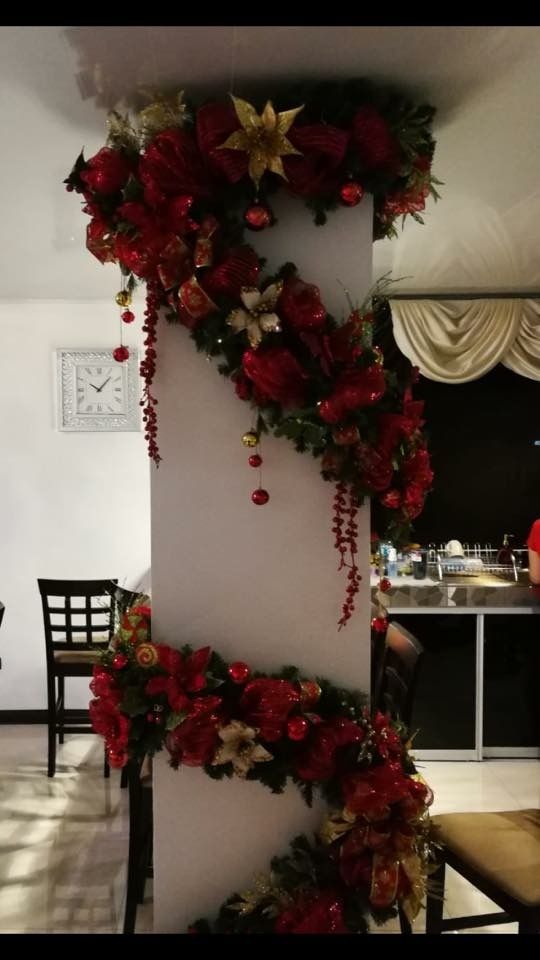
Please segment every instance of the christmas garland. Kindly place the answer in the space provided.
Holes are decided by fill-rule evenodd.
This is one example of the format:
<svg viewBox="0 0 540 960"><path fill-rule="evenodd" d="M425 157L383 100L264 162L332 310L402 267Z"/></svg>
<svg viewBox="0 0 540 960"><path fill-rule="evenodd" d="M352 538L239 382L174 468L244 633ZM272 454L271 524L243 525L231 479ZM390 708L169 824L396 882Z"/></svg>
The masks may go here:
<svg viewBox="0 0 540 960"><path fill-rule="evenodd" d="M424 893L430 852L428 806L432 798L429 790L415 772L403 729L378 712L371 716L361 695L337 688L327 680L304 679L296 667L287 667L275 674L253 673L244 662L227 663L208 647L194 652L187 646L181 651L152 641L150 607L137 605L124 613L110 650L102 654L101 663L94 667L90 713L94 730L104 737L110 765L118 767L164 748L170 753L170 765L202 767L211 778L236 777L259 782L280 794L289 780L297 785L308 805L317 789L330 807L314 840L300 837L293 842L290 855L273 859L271 873L258 878L253 889L233 896L222 906L215 921L200 920L189 929L198 933L367 933L367 915L383 923L401 906L411 919L418 913Z"/></svg>
<svg viewBox="0 0 540 960"><path fill-rule="evenodd" d="M124 278L116 299L124 323L132 323L131 292L138 279L146 283L143 415L150 457L158 464L156 400L152 385L156 367L156 334L159 309L166 308L168 319L187 326L198 349L219 360L218 370L233 382L237 395L256 411L244 438L251 468L261 471L260 437L266 432L288 437L299 451L308 451L321 460L322 477L337 482L333 530L341 565L348 573L347 593L339 623L343 627L352 614L359 580L356 558L356 513L365 496L375 496L384 510L380 535L406 542L411 521L420 513L433 477L422 432L422 406L411 399L412 372L406 383L384 366L384 357L376 342L376 303L350 310L345 323L329 316L317 287L300 278L293 264L285 264L274 276L261 280L262 261L244 239L244 229L258 230L272 227L271 196L280 189L305 200L319 225L338 204L355 208L367 191L374 196L374 237L393 235L398 216L419 218L429 194L437 196L431 171L434 143L430 130L434 109L410 104L402 98L360 80L280 93L259 112L241 98L195 106L185 103L181 94L170 100L162 98L141 111L136 124L114 112L110 117L108 145L87 161L81 154L65 183L82 196L91 219L87 229L87 248L102 262L117 262ZM270 498L260 479L251 500L263 506ZM129 349L122 342L112 354L119 363L129 358Z"/></svg>

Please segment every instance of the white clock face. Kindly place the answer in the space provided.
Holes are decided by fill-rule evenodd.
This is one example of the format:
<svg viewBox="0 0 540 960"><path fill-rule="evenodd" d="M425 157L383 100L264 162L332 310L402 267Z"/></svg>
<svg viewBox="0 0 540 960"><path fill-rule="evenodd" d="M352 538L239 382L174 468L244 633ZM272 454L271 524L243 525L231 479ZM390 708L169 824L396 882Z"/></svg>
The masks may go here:
<svg viewBox="0 0 540 960"><path fill-rule="evenodd" d="M117 363L109 364L77 364L75 368L76 412L78 416L108 416L125 414L125 395L123 371Z"/></svg>

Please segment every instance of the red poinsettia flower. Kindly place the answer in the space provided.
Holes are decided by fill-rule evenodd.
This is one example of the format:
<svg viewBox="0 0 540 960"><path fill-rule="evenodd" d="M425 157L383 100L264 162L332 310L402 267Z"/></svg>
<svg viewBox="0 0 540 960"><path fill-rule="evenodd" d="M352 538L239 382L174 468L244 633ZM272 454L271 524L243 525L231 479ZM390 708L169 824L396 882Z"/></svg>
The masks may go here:
<svg viewBox="0 0 540 960"><path fill-rule="evenodd" d="M201 766L210 761L214 754L219 741L218 732L218 727L221 722L219 711L222 699L213 695L191 701L191 714L178 726L167 735L166 744L168 750L175 765L182 764L189 766Z"/></svg>
<svg viewBox="0 0 540 960"><path fill-rule="evenodd" d="M269 742L274 742L284 737L286 721L291 712L300 700L300 694L293 684L286 680L266 678L260 678L249 682L244 689L239 704L239 713L243 721L249 725L258 728L262 739Z"/></svg>
<svg viewBox="0 0 540 960"><path fill-rule="evenodd" d="M339 894L332 890L324 890L310 894L303 894L293 906L288 908L275 919L275 933L280 934L346 934L350 932L345 923L343 915L343 903Z"/></svg>
<svg viewBox="0 0 540 960"><path fill-rule="evenodd" d="M207 684L205 672L211 656L211 647L205 647L184 658L178 650L162 644L156 644L159 665L166 671L166 675L153 676L147 683L144 689L148 696L165 693L172 710L176 712L191 711L193 702L189 695L203 690Z"/></svg>
<svg viewBox="0 0 540 960"><path fill-rule="evenodd" d="M131 164L123 152L104 146L96 155L88 160L86 168L81 171L80 178L90 190L105 195L116 193L122 189L131 173Z"/></svg>
<svg viewBox="0 0 540 960"><path fill-rule="evenodd" d="M295 768L298 775L301 779L311 781L322 781L327 780L335 776L337 768L340 748L364 741L365 733L362 727L350 720L343 718L336 718L325 723L318 724L312 731L308 741L295 761Z"/></svg>

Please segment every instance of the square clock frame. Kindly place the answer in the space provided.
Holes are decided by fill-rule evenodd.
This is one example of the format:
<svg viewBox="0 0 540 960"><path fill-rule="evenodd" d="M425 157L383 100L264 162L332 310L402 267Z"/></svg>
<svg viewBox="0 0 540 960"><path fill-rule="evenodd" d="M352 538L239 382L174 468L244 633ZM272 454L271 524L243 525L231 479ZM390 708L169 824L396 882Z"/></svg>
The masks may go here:
<svg viewBox="0 0 540 960"><path fill-rule="evenodd" d="M112 350L92 349L57 349L58 413L58 427L63 431L121 432L140 430L141 423L139 402L140 398L137 351L131 348L129 360L120 363L113 359Z"/></svg>

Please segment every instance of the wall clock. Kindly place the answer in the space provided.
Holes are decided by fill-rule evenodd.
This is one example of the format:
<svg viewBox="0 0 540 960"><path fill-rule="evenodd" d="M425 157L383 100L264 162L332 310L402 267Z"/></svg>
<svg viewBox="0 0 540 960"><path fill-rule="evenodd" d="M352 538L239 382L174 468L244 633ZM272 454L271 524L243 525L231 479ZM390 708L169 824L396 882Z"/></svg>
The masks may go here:
<svg viewBox="0 0 540 960"><path fill-rule="evenodd" d="M129 360L119 363L113 359L112 350L92 349L57 349L58 410L58 429L65 431L140 431L139 382L137 352L131 348Z"/></svg>

